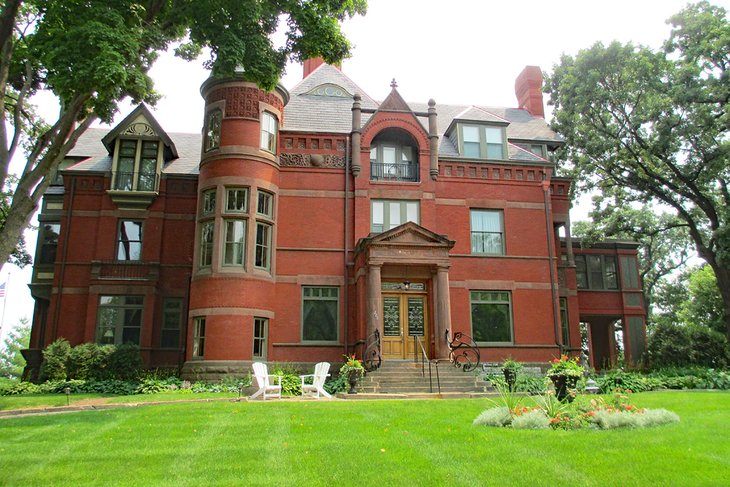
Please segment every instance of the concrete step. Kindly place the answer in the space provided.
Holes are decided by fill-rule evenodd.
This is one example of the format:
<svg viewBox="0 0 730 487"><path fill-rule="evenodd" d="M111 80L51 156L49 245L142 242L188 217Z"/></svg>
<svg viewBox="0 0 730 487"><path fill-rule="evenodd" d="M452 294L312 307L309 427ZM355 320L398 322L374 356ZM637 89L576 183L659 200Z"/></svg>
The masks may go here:
<svg viewBox="0 0 730 487"><path fill-rule="evenodd" d="M420 363L415 364L411 361L385 361L379 369L368 373L360 382L358 390L371 394L428 394L432 393L453 394L484 393L493 390L490 383L481 379L475 372L466 372L446 362L438 364L438 371L434 363L431 368L431 385L429 385L429 376L428 367L423 371Z"/></svg>

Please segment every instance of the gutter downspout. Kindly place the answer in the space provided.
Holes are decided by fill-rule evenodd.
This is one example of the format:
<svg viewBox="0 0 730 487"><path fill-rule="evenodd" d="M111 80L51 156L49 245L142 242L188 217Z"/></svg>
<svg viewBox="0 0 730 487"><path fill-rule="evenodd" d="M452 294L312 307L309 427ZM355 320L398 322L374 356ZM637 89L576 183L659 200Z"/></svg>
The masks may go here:
<svg viewBox="0 0 730 487"><path fill-rule="evenodd" d="M64 247L63 257L59 274L57 297L52 328L52 331L54 338L57 334L64 278L69 246L69 239L71 224L72 211L75 193L76 183L76 176L71 181L68 209L66 215L66 222L63 239ZM44 348L45 342L45 328L40 338L40 348Z"/></svg>
<svg viewBox="0 0 730 487"><path fill-rule="evenodd" d="M349 280L348 261L349 251L348 247L349 239L349 233L348 229L349 221L348 196L349 192L349 182L350 162L349 164L351 136L348 136L346 140L345 166L344 177L345 178L344 185L345 190L344 195L344 209L343 213L344 223L344 256L343 260L344 270L344 290L343 303L345 312L344 329L344 354L348 356L349 324L350 317L349 302Z"/></svg>
<svg viewBox="0 0 730 487"><path fill-rule="evenodd" d="M552 224L552 218L550 200L550 170L547 169L543 177L542 186L544 197L547 241L548 247L548 261L550 278L552 301L555 342L559 349L561 356L564 348L562 341L562 335L560 334L559 311L559 301L558 290L556 284L555 260L554 232Z"/></svg>

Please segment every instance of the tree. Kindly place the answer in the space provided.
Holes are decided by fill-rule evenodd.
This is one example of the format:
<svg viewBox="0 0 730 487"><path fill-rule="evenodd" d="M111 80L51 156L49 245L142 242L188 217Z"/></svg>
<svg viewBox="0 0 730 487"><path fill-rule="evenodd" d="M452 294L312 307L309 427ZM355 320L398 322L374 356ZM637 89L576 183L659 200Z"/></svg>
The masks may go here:
<svg viewBox="0 0 730 487"><path fill-rule="evenodd" d="M183 41L175 53L188 60L195 59L206 47L211 54L206 64L214 76L223 77L239 74L269 90L275 86L288 60L321 56L330 64L348 56L350 45L340 30L340 21L366 11L366 0L127 0L6 0L0 13L0 104L3 108L0 130L0 187L6 187L9 163L20 147L25 151L26 162L0 224L0 263L6 262L50 182L50 177L83 132L96 120L111 121L120 100L129 97L135 102L155 103L157 96L147 73L158 55L173 43ZM48 90L57 97L61 108L57 120L48 125L35 116L27 100L39 90ZM273 45L272 36L281 23L284 31L284 43L280 48Z"/></svg>
<svg viewBox="0 0 730 487"><path fill-rule="evenodd" d="M546 89L555 108L553 128L565 138L566 144L559 158L572 162L571 172L584 189L595 188L605 191L621 188L625 197L624 204L660 204L667 207L684 223L698 254L713 269L724 304L725 333L730 337L730 192L727 187L730 176L730 112L730 28L726 10L703 1L687 7L669 20L673 28L662 52L655 52L645 47L615 42L608 46L598 43L574 56L565 55L547 78Z"/></svg>
<svg viewBox="0 0 730 487"><path fill-rule="evenodd" d="M691 242L687 234L687 225L673 215L665 213L657 214L655 209L646 204L640 205L624 205L624 192L618 188L613 188L611 195L607 193L593 197L593 209L590 214L591 221L587 222L577 221L572 231L576 237L589 243L608 238L628 239L639 243L639 269L642 282L647 316L651 316L656 287L668 276L685 266L689 257Z"/></svg>
<svg viewBox="0 0 730 487"><path fill-rule="evenodd" d="M31 327L27 318L21 318L20 325L8 332L6 337L0 350L0 377L4 377L18 379L22 377L23 371L26 363L19 350L28 348L30 337Z"/></svg>

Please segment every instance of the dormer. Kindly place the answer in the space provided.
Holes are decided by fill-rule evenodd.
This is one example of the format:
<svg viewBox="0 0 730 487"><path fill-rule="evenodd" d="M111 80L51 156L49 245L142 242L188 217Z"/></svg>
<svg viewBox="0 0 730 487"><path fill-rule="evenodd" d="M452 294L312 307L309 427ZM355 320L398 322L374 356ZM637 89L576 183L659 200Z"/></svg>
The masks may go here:
<svg viewBox="0 0 730 487"><path fill-rule="evenodd" d="M506 128L510 123L506 120L478 107L469 107L455 117L447 129L445 134L457 149L461 157L472 159L499 160L508 160Z"/></svg>
<svg viewBox="0 0 730 487"><path fill-rule="evenodd" d="M140 105L101 140L112 159L111 185L108 193L118 206L128 208L146 208L158 194L162 168L164 163L178 157L177 151L174 144L155 119L145 105Z"/></svg>

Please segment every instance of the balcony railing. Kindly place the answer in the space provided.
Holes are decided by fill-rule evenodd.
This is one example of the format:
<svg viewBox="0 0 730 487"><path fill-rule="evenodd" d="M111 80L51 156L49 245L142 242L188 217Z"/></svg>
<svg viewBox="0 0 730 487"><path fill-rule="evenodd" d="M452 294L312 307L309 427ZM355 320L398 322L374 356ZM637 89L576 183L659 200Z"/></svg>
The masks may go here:
<svg viewBox="0 0 730 487"><path fill-rule="evenodd" d="M371 161L371 180L396 181L419 182L419 165L416 163L407 162L401 163L381 163Z"/></svg>
<svg viewBox="0 0 730 487"><path fill-rule="evenodd" d="M92 261L92 265L91 270L92 278L104 280L134 280L153 281L159 279L159 263L155 262L123 261Z"/></svg>

